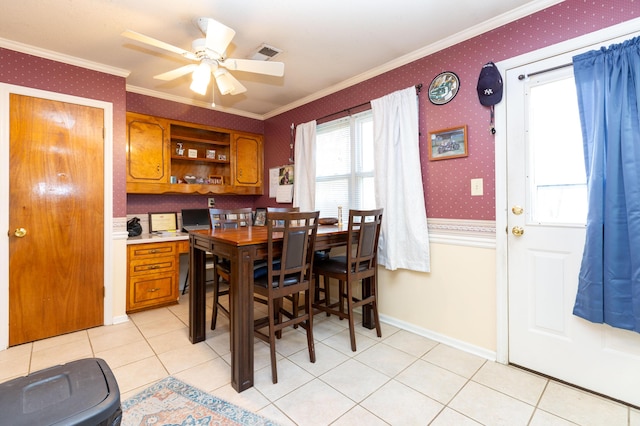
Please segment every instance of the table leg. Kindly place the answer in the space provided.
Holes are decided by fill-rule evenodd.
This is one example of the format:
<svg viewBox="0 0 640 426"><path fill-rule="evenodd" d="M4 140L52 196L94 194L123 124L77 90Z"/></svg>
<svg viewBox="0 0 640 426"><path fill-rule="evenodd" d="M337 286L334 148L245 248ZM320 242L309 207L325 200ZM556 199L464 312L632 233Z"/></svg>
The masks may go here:
<svg viewBox="0 0 640 426"><path fill-rule="evenodd" d="M236 391L241 392L253 386L254 376L254 347L253 343L254 339L253 288L253 265L255 257L255 247L239 247L236 259L231 258L231 265L232 271L231 276L230 289L231 365L232 373L231 382L232 386Z"/></svg>
<svg viewBox="0 0 640 426"><path fill-rule="evenodd" d="M205 321L206 311L206 289L205 285L206 273L206 252L194 247L194 241L192 236L190 242L189 271L189 338L192 343L202 342L206 339Z"/></svg>

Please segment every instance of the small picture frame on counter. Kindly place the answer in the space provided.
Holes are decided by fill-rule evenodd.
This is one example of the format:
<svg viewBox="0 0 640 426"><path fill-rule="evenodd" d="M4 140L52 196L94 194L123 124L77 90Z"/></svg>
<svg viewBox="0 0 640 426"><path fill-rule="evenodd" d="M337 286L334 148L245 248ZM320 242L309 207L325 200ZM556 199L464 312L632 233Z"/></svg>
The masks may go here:
<svg viewBox="0 0 640 426"><path fill-rule="evenodd" d="M198 158L198 151L195 149L188 149L188 158Z"/></svg>
<svg viewBox="0 0 640 426"><path fill-rule="evenodd" d="M155 233L165 231L177 231L177 212L155 212L153 213L149 213L149 233Z"/></svg>
<svg viewBox="0 0 640 426"><path fill-rule="evenodd" d="M208 150L210 149L206 150L206 158L209 159L216 159L216 150Z"/></svg>
<svg viewBox="0 0 640 426"><path fill-rule="evenodd" d="M227 160L227 156L224 154L219 154L218 156L218 160L222 161L226 161Z"/></svg>

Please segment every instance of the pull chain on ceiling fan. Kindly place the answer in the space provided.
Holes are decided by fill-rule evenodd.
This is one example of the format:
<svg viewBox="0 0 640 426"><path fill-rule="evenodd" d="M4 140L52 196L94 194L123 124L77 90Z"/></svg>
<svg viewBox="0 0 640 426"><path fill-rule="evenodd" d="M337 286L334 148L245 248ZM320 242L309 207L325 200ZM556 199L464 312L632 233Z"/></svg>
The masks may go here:
<svg viewBox="0 0 640 426"><path fill-rule="evenodd" d="M192 51L188 51L145 35L129 30L121 34L126 37L179 55L199 63L194 63L154 76L157 79L167 81L175 79L192 72L192 82L189 88L194 92L202 95L206 94L211 77L213 75L221 95L229 94L234 95L243 93L247 90L229 71L241 71L280 77L284 75L284 64L280 62L225 58L225 51L235 35L234 30L211 18L198 18L195 23L206 36L192 41Z"/></svg>

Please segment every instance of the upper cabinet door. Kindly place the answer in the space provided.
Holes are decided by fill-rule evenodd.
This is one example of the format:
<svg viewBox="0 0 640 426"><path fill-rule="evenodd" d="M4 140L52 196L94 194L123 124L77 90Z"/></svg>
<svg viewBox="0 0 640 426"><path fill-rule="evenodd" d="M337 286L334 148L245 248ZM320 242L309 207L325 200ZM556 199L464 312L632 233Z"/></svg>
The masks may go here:
<svg viewBox="0 0 640 426"><path fill-rule="evenodd" d="M262 136L253 134L234 133L233 138L234 144L233 148L234 152L235 168L234 179L235 177L234 185L239 186L248 186L261 188L263 184L263 141Z"/></svg>
<svg viewBox="0 0 640 426"><path fill-rule="evenodd" d="M169 129L167 121L159 118L136 114L128 112L127 117L127 182L165 183L169 183Z"/></svg>

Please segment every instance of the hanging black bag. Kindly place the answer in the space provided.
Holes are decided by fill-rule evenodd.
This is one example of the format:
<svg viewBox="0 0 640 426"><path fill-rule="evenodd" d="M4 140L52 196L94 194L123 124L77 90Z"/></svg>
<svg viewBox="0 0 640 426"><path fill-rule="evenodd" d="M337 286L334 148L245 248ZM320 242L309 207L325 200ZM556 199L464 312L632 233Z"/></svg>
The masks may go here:
<svg viewBox="0 0 640 426"><path fill-rule="evenodd" d="M140 219L138 217L134 217L127 221L127 225L128 235L130 237L139 236L142 232L142 227L140 223Z"/></svg>

